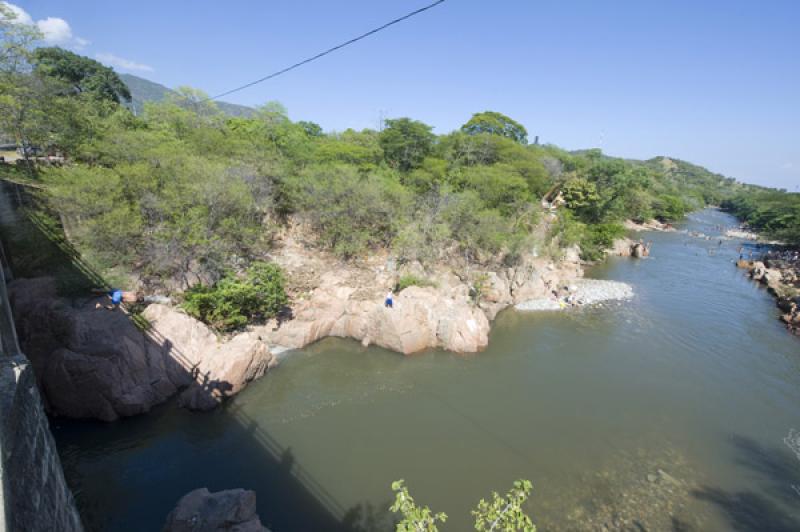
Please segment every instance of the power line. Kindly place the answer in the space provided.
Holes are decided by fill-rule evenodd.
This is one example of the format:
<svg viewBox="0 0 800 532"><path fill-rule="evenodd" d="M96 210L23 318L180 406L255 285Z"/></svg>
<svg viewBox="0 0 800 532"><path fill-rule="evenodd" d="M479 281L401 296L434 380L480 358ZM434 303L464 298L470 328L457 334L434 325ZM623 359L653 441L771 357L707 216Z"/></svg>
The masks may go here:
<svg viewBox="0 0 800 532"><path fill-rule="evenodd" d="M412 17L430 9L444 2L446 0L437 0L437 1L393 20L381 26L367 32L306 59L256 80L209 98L203 101L215 100L271 79L322 57L381 31L389 27Z"/></svg>

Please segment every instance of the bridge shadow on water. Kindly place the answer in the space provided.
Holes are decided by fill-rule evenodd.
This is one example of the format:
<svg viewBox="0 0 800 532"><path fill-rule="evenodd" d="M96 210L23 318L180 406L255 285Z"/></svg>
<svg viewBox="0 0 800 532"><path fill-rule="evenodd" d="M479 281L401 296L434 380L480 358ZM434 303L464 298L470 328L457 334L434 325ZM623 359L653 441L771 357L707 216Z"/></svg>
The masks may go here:
<svg viewBox="0 0 800 532"><path fill-rule="evenodd" d="M270 429L252 418L232 399L211 412L198 413L180 409L173 399L147 413L110 423L51 418L51 424L68 481L88 530L158 530L182 495L203 486L212 491L239 488L256 490L258 511L263 524L275 531L330 531L353 532L394 528L389 512L388 487L386 504L378 508L367 502L346 508L298 460L290 447L283 446L270 433ZM73 305L90 303L96 296L91 289L110 289L109 283L85 261L68 240L38 191L16 184L0 180L0 236L6 264L17 278L56 277L60 295L72 301ZM125 315L129 327L145 335L147 343L161 351L171 380L196 388L218 401L228 396L231 384L202 375L188 357L134 314L120 310L107 310ZM19 330L23 352L32 340ZM32 360L34 368L45 366L47 360ZM347 477L337 482L348 483Z"/></svg>

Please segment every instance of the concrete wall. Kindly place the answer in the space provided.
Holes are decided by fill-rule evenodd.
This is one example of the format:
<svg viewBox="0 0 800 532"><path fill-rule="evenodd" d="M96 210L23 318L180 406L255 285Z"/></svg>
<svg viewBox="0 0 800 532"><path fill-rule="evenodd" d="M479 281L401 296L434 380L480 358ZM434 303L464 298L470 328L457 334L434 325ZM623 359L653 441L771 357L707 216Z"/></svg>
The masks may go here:
<svg viewBox="0 0 800 532"><path fill-rule="evenodd" d="M52 531L77 532L83 529L72 495L66 484L54 441L49 429L48 420L44 412L32 368L23 355L0 358L0 451L2 455L1 469L4 511L1 519L5 520L3 529L9 531Z"/></svg>
<svg viewBox="0 0 800 532"><path fill-rule="evenodd" d="M0 500L3 506L0 512L0 532L38 531L80 532L83 528L70 491L65 481L60 461L38 390L34 373L27 358L20 353L6 291L4 268L0 264Z"/></svg>

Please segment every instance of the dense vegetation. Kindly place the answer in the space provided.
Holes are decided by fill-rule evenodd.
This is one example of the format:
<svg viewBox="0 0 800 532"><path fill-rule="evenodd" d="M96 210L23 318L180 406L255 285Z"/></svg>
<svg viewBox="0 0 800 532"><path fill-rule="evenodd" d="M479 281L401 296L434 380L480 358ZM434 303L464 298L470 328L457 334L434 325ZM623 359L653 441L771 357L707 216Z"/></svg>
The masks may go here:
<svg viewBox="0 0 800 532"><path fill-rule="evenodd" d="M724 201L721 206L745 222L752 228L769 236L794 246L800 246L800 194L783 191L752 186L748 186L731 198Z"/></svg>
<svg viewBox="0 0 800 532"><path fill-rule="evenodd" d="M256 262L249 266L243 276L227 275L211 286L200 284L195 285L188 289L184 295L183 308L191 315L207 323L219 331L226 332L241 328L254 319L266 319L276 316L288 303L285 287L285 280L279 267L273 264Z"/></svg>
<svg viewBox="0 0 800 532"><path fill-rule="evenodd" d="M571 153L551 145L528 145L526 127L498 112L475 113L458 131L436 136L429 125L404 117L386 120L382 131L370 130L323 133L316 123L291 121L282 105L270 102L247 117L230 117L195 89L179 88L134 116L123 104L129 96L117 75L92 60L55 48L35 50L35 31L0 21L4 45L0 63L0 130L12 134L20 144L67 156L64 166L32 168L31 178L43 184L71 240L92 263L103 269L127 270L146 283L185 289L199 282L211 287L231 271L241 272L268 253L277 230L290 221L303 222L311 229L315 244L347 261L379 249L389 249L401 261L420 261L423 265L442 260L513 264L523 252L535 249L557 253L558 248L578 243L586 259L600 258L603 248L622 233L621 220L678 220L689 210L721 201L733 182L690 164L663 158L642 162L609 157L596 150ZM543 217L542 198L552 199L560 190L566 205L555 219Z"/></svg>

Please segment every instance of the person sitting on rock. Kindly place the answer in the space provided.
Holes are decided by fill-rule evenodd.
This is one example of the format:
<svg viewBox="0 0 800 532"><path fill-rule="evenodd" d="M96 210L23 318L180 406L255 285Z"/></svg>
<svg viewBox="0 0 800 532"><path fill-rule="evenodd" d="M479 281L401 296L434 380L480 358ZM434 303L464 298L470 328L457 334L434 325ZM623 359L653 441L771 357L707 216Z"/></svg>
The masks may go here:
<svg viewBox="0 0 800 532"><path fill-rule="evenodd" d="M385 307L388 308L393 308L393 291L390 289L386 296L385 301Z"/></svg>

